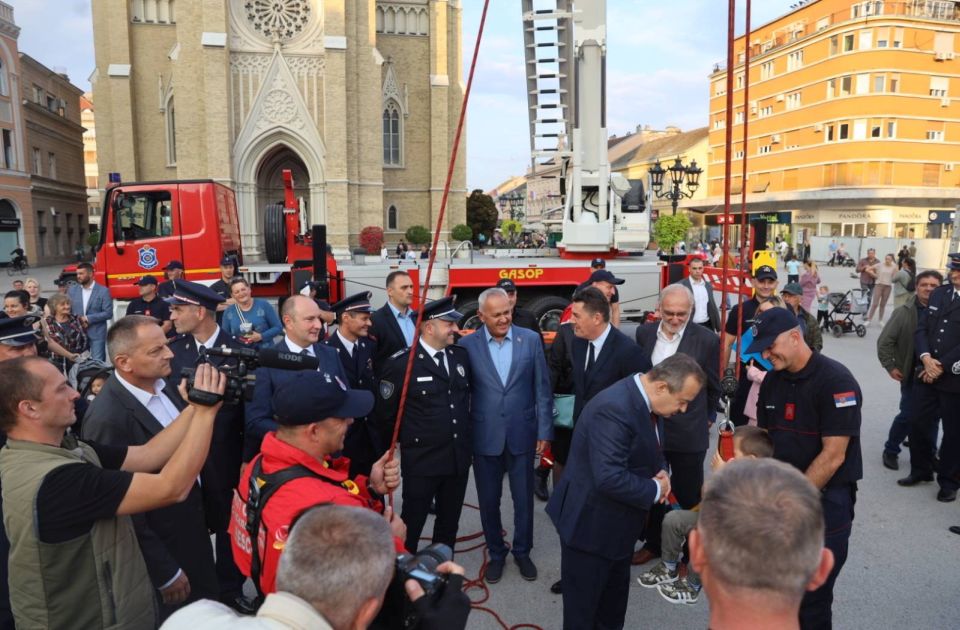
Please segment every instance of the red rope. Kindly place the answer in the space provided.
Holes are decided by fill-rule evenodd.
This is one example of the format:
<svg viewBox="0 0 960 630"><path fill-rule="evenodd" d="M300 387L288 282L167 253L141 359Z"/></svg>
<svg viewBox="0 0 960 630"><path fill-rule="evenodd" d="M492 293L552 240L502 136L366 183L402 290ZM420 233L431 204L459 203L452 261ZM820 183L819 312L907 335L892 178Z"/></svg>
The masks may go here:
<svg viewBox="0 0 960 630"><path fill-rule="evenodd" d="M724 180L724 207L722 233L722 258L721 263L723 280L720 339L720 347L725 349L726 333L726 319L728 308L728 302L727 298L729 274L729 255L728 228L730 216L732 163L733 121L733 85L735 14L736 0L728 0L727 58L726 73L725 167ZM723 352L721 352L719 369L721 376L727 366L723 364ZM745 109L745 119L748 114ZM745 188L746 182L741 183ZM746 155L746 146L743 151Z"/></svg>
<svg viewBox="0 0 960 630"><path fill-rule="evenodd" d="M743 100L744 106L743 145L740 227L740 263L741 281L744 277L745 269L752 269L752 261L748 255L746 234L748 227L746 216L747 173L748 155L747 145L748 141L749 116L748 111L750 82L750 62L751 58L750 43L751 13L751 0L746 0L745 15L745 48L744 91ZM743 325L743 291L741 288L738 292L737 345L737 355L741 353ZM740 379L740 361L735 359L735 376Z"/></svg>

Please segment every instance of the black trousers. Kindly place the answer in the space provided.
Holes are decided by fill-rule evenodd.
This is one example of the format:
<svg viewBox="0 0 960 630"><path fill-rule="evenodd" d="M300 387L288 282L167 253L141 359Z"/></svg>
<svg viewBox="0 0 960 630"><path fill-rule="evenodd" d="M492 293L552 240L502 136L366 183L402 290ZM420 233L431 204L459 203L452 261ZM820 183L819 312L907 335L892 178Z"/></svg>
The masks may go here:
<svg viewBox="0 0 960 630"><path fill-rule="evenodd" d="M946 392L936 389L930 385L917 382L914 391L910 432L911 474L930 475L933 471L933 458L937 445L931 441L931 437L936 435L937 422L942 421L943 433L940 450L940 464L937 480L941 488L952 490L960 489L960 393Z"/></svg>
<svg viewBox="0 0 960 630"><path fill-rule="evenodd" d="M821 496L825 525L825 546L833 552L835 564L826 582L815 591L808 591L802 601L799 614L801 630L829 630L832 626L832 613L833 591L836 580L847 558L849 538L851 533L856 499L856 483L842 486L824 489Z"/></svg>
<svg viewBox="0 0 960 630"><path fill-rule="evenodd" d="M563 630L619 630L623 628L628 602L630 579L630 555L618 560L612 560L571 548L561 542L561 578L563 585Z"/></svg>
<svg viewBox="0 0 960 630"><path fill-rule="evenodd" d="M701 502L701 493L704 479L703 464L706 452L689 453L670 451L665 451L664 456L670 467L671 489L682 509L691 509ZM645 541L644 548L656 554L661 552L661 535L662 523L667 513L671 509L669 505L657 504L650 510L644 536Z"/></svg>
<svg viewBox="0 0 960 630"><path fill-rule="evenodd" d="M460 517L469 476L468 472L461 475L448 475L426 476L403 475L402 504L401 517L407 527L406 549L413 554L417 551L421 536L428 514L431 502L436 499L436 516L433 529L432 542L445 544L454 549Z"/></svg>
<svg viewBox="0 0 960 630"><path fill-rule="evenodd" d="M741 364L740 376L737 389L734 397L731 403L730 419L736 427L748 424L748 419L744 414L745 405L752 383L747 377L747 368Z"/></svg>
<svg viewBox="0 0 960 630"><path fill-rule="evenodd" d="M343 454L350 459L349 475L351 479L359 475L369 476L373 465L384 453L387 449L379 450L378 445L379 440L375 438L372 422L367 418L356 418L348 429L344 442Z"/></svg>

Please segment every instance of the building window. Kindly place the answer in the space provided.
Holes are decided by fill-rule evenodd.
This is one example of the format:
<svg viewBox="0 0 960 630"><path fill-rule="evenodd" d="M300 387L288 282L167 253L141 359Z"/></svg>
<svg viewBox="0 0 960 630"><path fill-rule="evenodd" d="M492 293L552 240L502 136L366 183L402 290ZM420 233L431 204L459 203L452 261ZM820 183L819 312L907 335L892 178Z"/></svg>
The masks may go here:
<svg viewBox="0 0 960 630"><path fill-rule="evenodd" d="M923 165L922 186L939 186L940 182L940 170L941 172L940 164L932 164L928 163Z"/></svg>
<svg viewBox="0 0 960 630"><path fill-rule="evenodd" d="M738 150L734 152L734 159L743 159L744 155L744 151L742 150Z"/></svg>
<svg viewBox="0 0 960 630"><path fill-rule="evenodd" d="M54 180L57 176L56 155L52 152L48 152L48 177Z"/></svg>
<svg viewBox="0 0 960 630"><path fill-rule="evenodd" d="M739 124L743 123L744 119L744 113L742 110L740 111L735 112L735 124Z"/></svg>
<svg viewBox="0 0 960 630"><path fill-rule="evenodd" d="M140 22L160 24L175 24L174 13L175 0L131 0L131 20L134 22ZM282 6L285 3L280 3L281 7L281 12L286 9Z"/></svg>
<svg viewBox="0 0 960 630"><path fill-rule="evenodd" d="M934 53L954 53L954 33L950 32L936 32L934 38Z"/></svg>
<svg viewBox="0 0 960 630"><path fill-rule="evenodd" d="M774 74L774 61L769 61L761 64L761 80L770 79Z"/></svg>
<svg viewBox="0 0 960 630"><path fill-rule="evenodd" d="M854 121L853 132L853 140L865 140L867 137L867 120L861 119Z"/></svg>
<svg viewBox="0 0 960 630"><path fill-rule="evenodd" d="M795 109L801 106L801 92L797 91L789 94L786 97L786 109L790 110Z"/></svg>
<svg viewBox="0 0 960 630"><path fill-rule="evenodd" d="M46 94L44 89L40 86L34 85L33 88L33 92L34 102L38 104L44 105L46 101Z"/></svg>
<svg viewBox="0 0 960 630"><path fill-rule="evenodd" d="M854 48L854 41L855 35L851 33L843 35L843 52L851 52Z"/></svg>
<svg viewBox="0 0 960 630"><path fill-rule="evenodd" d="M872 30L860 30L859 45L859 50L867 50L872 48L873 40L873 34Z"/></svg>
<svg viewBox="0 0 960 630"><path fill-rule="evenodd" d="M398 229L398 214L397 209L395 205L390 205L387 211L387 229L394 231Z"/></svg>
<svg viewBox="0 0 960 630"><path fill-rule="evenodd" d="M870 138L881 138L881 133L882 129L880 124L875 124L871 126Z"/></svg>
<svg viewBox="0 0 960 630"><path fill-rule="evenodd" d="M401 128L402 115L399 107L395 101L390 100L383 111L382 120L383 152L383 163L387 166L402 166L402 153L401 149L402 135L402 126Z"/></svg>
<svg viewBox="0 0 960 630"><path fill-rule="evenodd" d="M928 130L926 133L926 139L929 141L944 141L944 132L941 130Z"/></svg>
<svg viewBox="0 0 960 630"><path fill-rule="evenodd" d="M849 123L841 123L838 127L838 140L845 140L849 139Z"/></svg>
<svg viewBox="0 0 960 630"><path fill-rule="evenodd" d="M803 63L803 49L796 51L792 52L787 55L787 71L795 70L802 67Z"/></svg>
<svg viewBox="0 0 960 630"><path fill-rule="evenodd" d="M9 96L8 86L7 73L6 65L0 60L0 96Z"/></svg>
<svg viewBox="0 0 960 630"><path fill-rule="evenodd" d="M835 35L830 37L830 55L833 56L839 53L839 35Z"/></svg>
<svg viewBox="0 0 960 630"><path fill-rule="evenodd" d="M887 122L887 138L896 138L896 122L892 121Z"/></svg>
<svg viewBox="0 0 960 630"><path fill-rule="evenodd" d="M898 92L899 88L900 74L894 74L890 76L889 87L889 92L894 93Z"/></svg>
<svg viewBox="0 0 960 630"><path fill-rule="evenodd" d="M32 173L38 175L42 175L42 161L40 148L34 147L32 151Z"/></svg>
<svg viewBox="0 0 960 630"><path fill-rule="evenodd" d="M744 86L744 74L741 73L736 76L736 88L741 90Z"/></svg>
<svg viewBox="0 0 960 630"><path fill-rule="evenodd" d="M949 81L949 77L931 77L930 82L929 95L935 97L944 97L948 96Z"/></svg>
<svg viewBox="0 0 960 630"><path fill-rule="evenodd" d="M856 77L856 95L865 94L869 93L870 81L870 76L867 74L858 74Z"/></svg>
<svg viewBox="0 0 960 630"><path fill-rule="evenodd" d="M874 76L873 85L873 92L878 93L883 93L885 86L885 75L879 74Z"/></svg>
<svg viewBox="0 0 960 630"><path fill-rule="evenodd" d="M7 169L15 169L16 167L15 154L12 131L8 129L2 129L3 157L4 160L3 167Z"/></svg>
<svg viewBox="0 0 960 630"><path fill-rule="evenodd" d="M853 79L852 76L845 76L840 78L840 96L848 96L851 94L852 90Z"/></svg>
<svg viewBox="0 0 960 630"><path fill-rule="evenodd" d="M883 0L870 0L870 1L858 3L851 6L851 18L866 17L876 15L881 15L883 12Z"/></svg>
<svg viewBox="0 0 960 630"><path fill-rule="evenodd" d="M773 115L773 105L769 105L764 107L760 108L759 113L759 118L764 118Z"/></svg>
<svg viewBox="0 0 960 630"><path fill-rule="evenodd" d="M763 145L759 147L759 154L763 155L764 154L768 154L770 153L772 149L772 145Z"/></svg>
<svg viewBox="0 0 960 630"><path fill-rule="evenodd" d="M877 29L877 35L876 48L887 48L889 44L890 28L883 28L881 29Z"/></svg>
<svg viewBox="0 0 960 630"><path fill-rule="evenodd" d="M825 142L833 142L835 139L835 125L829 125L826 127Z"/></svg>
<svg viewBox="0 0 960 630"><path fill-rule="evenodd" d="M904 28L895 28L892 46L894 48L902 48L903 44L904 32Z"/></svg>
<svg viewBox="0 0 960 630"><path fill-rule="evenodd" d="M830 16L818 19L816 23L816 32L819 32L829 27L830 23Z"/></svg>
<svg viewBox="0 0 960 630"><path fill-rule="evenodd" d="M175 103L172 91L167 100L165 107L166 157L168 166L175 166L177 161L176 142L175 107Z"/></svg>

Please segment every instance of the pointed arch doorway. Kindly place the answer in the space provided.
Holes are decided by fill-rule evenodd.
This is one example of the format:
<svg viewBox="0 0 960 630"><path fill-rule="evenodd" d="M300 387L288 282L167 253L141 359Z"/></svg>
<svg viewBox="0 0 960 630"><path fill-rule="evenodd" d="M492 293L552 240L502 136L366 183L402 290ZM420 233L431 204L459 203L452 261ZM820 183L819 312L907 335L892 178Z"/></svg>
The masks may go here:
<svg viewBox="0 0 960 630"><path fill-rule="evenodd" d="M292 171L294 186L295 198L301 199L306 216L310 218L310 183L309 172L304 162L296 152L286 145L281 144L275 147L265 154L258 165L256 177L257 224L260 228L260 235L259 242L261 249L264 245L263 232L265 213L265 209L269 204L283 203L284 197L284 184L282 174L283 170L288 169Z"/></svg>

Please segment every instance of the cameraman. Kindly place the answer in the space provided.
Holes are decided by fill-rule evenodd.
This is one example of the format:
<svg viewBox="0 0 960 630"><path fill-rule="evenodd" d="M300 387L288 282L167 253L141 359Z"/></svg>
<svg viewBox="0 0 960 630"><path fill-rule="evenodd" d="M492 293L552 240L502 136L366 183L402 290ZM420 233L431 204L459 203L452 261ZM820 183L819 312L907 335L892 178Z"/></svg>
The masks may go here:
<svg viewBox="0 0 960 630"><path fill-rule="evenodd" d="M318 630L351 630L369 628L381 607L393 574L394 554L390 526L381 518L364 508L322 504L309 509L298 518L287 540L277 573L277 591L268 595L257 614L257 622L244 621L225 606L211 601L198 602L174 614L163 627L169 630L202 628L225 629L241 626L280 628L310 628ZM425 598L418 583L410 579L405 586L421 618L418 628L452 630L464 629L469 611L469 601L461 590L463 569L451 561L437 567L437 572L449 575L448 582L438 600Z"/></svg>

